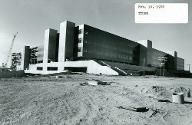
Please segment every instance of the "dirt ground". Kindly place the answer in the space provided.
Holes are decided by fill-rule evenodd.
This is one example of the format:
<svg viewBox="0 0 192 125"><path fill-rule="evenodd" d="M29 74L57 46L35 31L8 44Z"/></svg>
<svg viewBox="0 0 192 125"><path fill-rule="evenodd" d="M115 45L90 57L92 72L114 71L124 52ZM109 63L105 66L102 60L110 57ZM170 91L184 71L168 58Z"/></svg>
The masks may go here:
<svg viewBox="0 0 192 125"><path fill-rule="evenodd" d="M59 77L51 76L42 77L38 76L14 79L15 78L7 79L0 79L0 125L6 125L10 124L17 125L81 125L192 125L192 98L185 97L185 104L178 104L172 103L172 92L182 92L186 93L189 87L192 91L192 79L182 78L170 78L151 76L102 76L83 74L78 74L74 75L70 75L60 75ZM91 85L83 84L91 80L99 80L107 82L110 85ZM133 110L129 110L130 107L134 108L145 107L147 110L141 112L137 112Z"/></svg>

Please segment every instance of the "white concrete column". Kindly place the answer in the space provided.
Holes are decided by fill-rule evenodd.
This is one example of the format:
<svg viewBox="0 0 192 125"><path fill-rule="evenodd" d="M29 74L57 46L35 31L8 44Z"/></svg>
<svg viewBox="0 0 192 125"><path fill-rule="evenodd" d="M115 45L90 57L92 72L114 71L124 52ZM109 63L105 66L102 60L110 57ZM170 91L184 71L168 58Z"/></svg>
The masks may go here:
<svg viewBox="0 0 192 125"><path fill-rule="evenodd" d="M65 60L65 52L66 38L67 23L67 21L63 22L60 24L60 29L59 44L59 53L58 62L64 62Z"/></svg>
<svg viewBox="0 0 192 125"><path fill-rule="evenodd" d="M45 30L44 37L44 50L43 63L48 63L48 55L49 41L49 35L50 29L46 29L48 30Z"/></svg>
<svg viewBox="0 0 192 125"><path fill-rule="evenodd" d="M73 54L74 50L73 51L74 45L75 29L75 23L67 21L65 21L60 24L60 29L59 44L59 55L58 60L59 62L63 62L67 59L73 58Z"/></svg>

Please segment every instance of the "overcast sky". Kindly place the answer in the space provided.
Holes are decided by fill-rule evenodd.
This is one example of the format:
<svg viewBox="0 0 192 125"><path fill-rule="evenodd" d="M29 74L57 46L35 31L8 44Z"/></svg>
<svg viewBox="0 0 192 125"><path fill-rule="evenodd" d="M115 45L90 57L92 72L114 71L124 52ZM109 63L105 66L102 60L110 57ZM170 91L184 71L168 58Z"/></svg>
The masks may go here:
<svg viewBox="0 0 192 125"><path fill-rule="evenodd" d="M189 3L189 24L135 24L134 19L134 4L137 2L154 2L157 0L0 0L0 64L5 61L11 42L14 33L19 32L18 37L16 38L13 50L15 52L20 51L24 45L30 45L34 46L43 44L44 30L50 28L59 29L59 25L62 21L67 20L74 22L78 25L81 24L87 24L101 29L121 36L135 41L146 39L153 40L153 47L163 51L172 51L176 50L179 56L185 59L186 63L192 64L192 22L191 24L192 18L192 0L158 0L158 2L166 2L173 3L171 2Z"/></svg>

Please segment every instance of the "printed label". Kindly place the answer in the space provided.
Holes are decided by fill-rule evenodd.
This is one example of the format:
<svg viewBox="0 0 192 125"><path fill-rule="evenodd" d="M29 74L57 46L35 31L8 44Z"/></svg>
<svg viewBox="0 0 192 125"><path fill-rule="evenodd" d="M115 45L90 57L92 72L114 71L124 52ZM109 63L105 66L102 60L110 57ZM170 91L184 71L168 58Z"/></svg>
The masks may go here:
<svg viewBox="0 0 192 125"><path fill-rule="evenodd" d="M135 6L135 23L188 23L188 3L136 3Z"/></svg>

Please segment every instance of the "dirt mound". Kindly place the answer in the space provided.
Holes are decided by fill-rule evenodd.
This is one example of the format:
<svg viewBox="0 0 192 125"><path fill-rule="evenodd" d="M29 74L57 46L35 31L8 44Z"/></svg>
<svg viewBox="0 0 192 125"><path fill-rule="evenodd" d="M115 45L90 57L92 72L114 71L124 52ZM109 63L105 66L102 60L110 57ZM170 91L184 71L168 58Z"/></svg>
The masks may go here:
<svg viewBox="0 0 192 125"><path fill-rule="evenodd" d="M175 90L172 92L177 93L184 93L185 96L188 92L190 90L187 88L182 87L178 87L173 89Z"/></svg>
<svg viewBox="0 0 192 125"><path fill-rule="evenodd" d="M146 94L155 95L157 97L170 98L171 96L171 92L166 89L165 87L161 86L151 86L146 92Z"/></svg>

